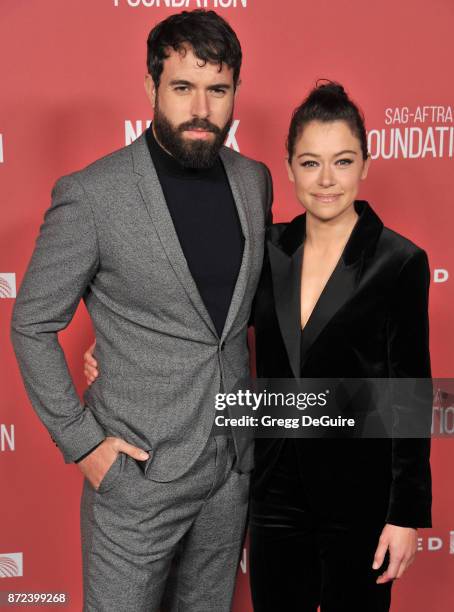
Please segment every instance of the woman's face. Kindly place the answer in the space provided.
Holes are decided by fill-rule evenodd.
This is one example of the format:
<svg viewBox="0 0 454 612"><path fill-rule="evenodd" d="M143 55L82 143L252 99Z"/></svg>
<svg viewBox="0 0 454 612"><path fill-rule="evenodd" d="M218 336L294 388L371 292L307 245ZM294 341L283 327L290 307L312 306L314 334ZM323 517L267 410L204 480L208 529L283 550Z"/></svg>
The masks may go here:
<svg viewBox="0 0 454 612"><path fill-rule="evenodd" d="M306 125L296 142L292 159L287 165L290 180L294 183L297 198L309 213L322 220L330 220L340 215L352 206L358 192L361 180L365 179L367 175L370 159L364 160L359 139L354 135L346 122L342 120L325 123L313 120Z"/></svg>

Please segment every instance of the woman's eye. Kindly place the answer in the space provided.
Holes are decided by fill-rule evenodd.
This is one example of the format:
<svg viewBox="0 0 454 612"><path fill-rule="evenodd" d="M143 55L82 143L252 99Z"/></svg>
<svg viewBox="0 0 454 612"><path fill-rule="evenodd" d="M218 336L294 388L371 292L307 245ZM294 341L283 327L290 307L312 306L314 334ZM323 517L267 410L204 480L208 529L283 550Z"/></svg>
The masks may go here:
<svg viewBox="0 0 454 612"><path fill-rule="evenodd" d="M316 161L312 160L306 160L308 161L304 161L301 165L303 167L315 167L319 164Z"/></svg>
<svg viewBox="0 0 454 612"><path fill-rule="evenodd" d="M318 166L319 164L320 163L314 160L307 160L303 162L302 161L301 166L305 168L313 168ZM352 159L345 158L335 161L336 165L339 166L343 167L348 166L353 163Z"/></svg>

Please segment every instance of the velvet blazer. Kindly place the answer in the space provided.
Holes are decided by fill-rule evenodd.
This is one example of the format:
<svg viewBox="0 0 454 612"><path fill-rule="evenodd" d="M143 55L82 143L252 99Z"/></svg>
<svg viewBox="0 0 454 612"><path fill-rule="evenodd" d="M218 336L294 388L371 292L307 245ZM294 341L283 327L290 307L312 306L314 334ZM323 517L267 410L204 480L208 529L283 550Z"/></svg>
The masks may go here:
<svg viewBox="0 0 454 612"><path fill-rule="evenodd" d="M267 231L263 270L253 308L252 321L255 328L257 376L262 378L321 377L372 378L431 378L429 347L428 301L430 274L426 252L411 242L385 226L367 202L355 201L355 208L359 217L339 260L320 297L304 329L301 342L300 317L300 285L306 218L304 213L289 223L274 224ZM369 439L301 439L296 441L303 487L309 504L316 511L342 521L361 521L411 527L431 527L431 506L430 439ZM255 446L255 468L252 481L252 495L262 499L266 494L267 478L276 462L283 443L283 439L257 439Z"/></svg>

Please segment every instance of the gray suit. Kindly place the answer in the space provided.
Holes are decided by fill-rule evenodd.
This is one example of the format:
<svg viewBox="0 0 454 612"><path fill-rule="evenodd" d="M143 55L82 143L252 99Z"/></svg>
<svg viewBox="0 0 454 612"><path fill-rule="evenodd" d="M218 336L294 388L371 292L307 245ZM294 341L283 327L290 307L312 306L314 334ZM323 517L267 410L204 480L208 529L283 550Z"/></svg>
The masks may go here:
<svg viewBox="0 0 454 612"><path fill-rule="evenodd" d="M12 321L12 340L31 402L69 464L110 434L152 452L144 476L157 484L177 481L193 469L208 443L214 417L214 396L222 388L228 390L238 378L248 375L247 323L262 264L265 219L271 205L272 193L270 176L265 166L223 147L221 154L237 208L245 241L242 263L223 332L219 338L191 275L176 234L143 134L132 144L60 180L54 186L52 204L45 217L30 264L17 297ZM71 380L56 334L68 325L82 297L96 329L96 355L101 375L86 393L82 405ZM252 469L251 448L244 455L240 441L234 440L241 472ZM117 470L114 464L102 482L104 486ZM121 458L118 467L131 458Z"/></svg>

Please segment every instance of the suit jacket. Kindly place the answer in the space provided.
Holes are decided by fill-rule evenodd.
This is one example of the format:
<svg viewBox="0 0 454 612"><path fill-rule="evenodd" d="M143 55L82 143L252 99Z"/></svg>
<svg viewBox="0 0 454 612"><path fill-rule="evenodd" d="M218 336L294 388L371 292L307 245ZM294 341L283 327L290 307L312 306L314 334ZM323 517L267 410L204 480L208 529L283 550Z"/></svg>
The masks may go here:
<svg viewBox="0 0 454 612"><path fill-rule="evenodd" d="M426 253L404 237L386 228L366 201L356 201L355 207L359 217L340 259L304 329L300 343L300 279L305 230L305 214L296 217L292 222L274 225L269 229L266 241L264 265L257 293L253 315L256 335L257 376L265 378L305 377L310 378L430 378L428 323L428 292L430 276ZM296 440L307 496L319 512L331 514L344 520L374 520L403 526L426 527L431 525L430 439L368 439L342 440L312 439ZM256 466L253 482L253 493L259 497L265 495L267 478L279 455L283 440L256 440ZM423 406L430 423L431 401Z"/></svg>
<svg viewBox="0 0 454 612"><path fill-rule="evenodd" d="M36 412L63 453L65 462L72 462L109 435L118 436L153 453L145 474L151 479L166 481L179 477L194 463L207 441L214 418L214 397L222 385L227 389L248 373L247 324L262 265L265 219L272 200L271 178L265 166L224 147L220 153L236 204L245 241L242 262L222 336L218 335L197 289L178 240L143 134L132 144L101 159L86 168L58 180L14 308L12 324L12 339L28 394ZM97 341L95 356L99 363L100 375L85 394L81 404L72 381L56 334L70 323L80 299L84 300L95 329ZM243 458L242 470L252 469L252 453ZM238 455L244 451L236 440Z"/></svg>

